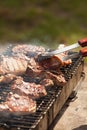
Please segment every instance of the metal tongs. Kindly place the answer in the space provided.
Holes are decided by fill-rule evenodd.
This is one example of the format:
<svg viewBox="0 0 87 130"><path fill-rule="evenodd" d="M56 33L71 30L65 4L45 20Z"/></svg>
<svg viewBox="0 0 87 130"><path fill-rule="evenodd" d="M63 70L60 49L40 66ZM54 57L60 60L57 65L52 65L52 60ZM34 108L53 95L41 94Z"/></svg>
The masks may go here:
<svg viewBox="0 0 87 130"><path fill-rule="evenodd" d="M83 47L87 46L87 38L83 39L82 39L77 42L79 43L75 43L71 45L65 47L61 49L59 49L52 51L47 51L43 53L38 56L38 61L40 61L44 60L48 58L50 58L55 55L57 55L64 52L69 51L73 49L81 46L82 47ZM63 57L62 61L63 59L63 61L77 57L80 55L82 55L82 57L86 57L87 55L87 48L82 48L79 52L67 55L68 56Z"/></svg>

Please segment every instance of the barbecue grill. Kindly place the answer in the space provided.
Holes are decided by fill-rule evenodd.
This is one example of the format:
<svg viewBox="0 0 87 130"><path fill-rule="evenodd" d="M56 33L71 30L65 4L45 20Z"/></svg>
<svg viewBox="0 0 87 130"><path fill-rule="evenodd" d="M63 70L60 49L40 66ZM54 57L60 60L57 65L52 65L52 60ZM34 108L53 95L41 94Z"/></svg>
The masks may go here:
<svg viewBox="0 0 87 130"><path fill-rule="evenodd" d="M65 67L61 67L61 71L64 73L67 84L64 86L54 86L48 89L47 90L48 95L37 100L37 109L35 113L31 114L24 115L20 116L11 114L9 116L7 115L1 116L0 121L0 130L19 130L45 130L49 129L49 127L52 123L56 116L59 112L68 98L69 97L76 86L82 78L82 74L84 66L84 61L81 55L72 60L72 64ZM4 101L7 95L10 90L8 85L0 85L0 102Z"/></svg>

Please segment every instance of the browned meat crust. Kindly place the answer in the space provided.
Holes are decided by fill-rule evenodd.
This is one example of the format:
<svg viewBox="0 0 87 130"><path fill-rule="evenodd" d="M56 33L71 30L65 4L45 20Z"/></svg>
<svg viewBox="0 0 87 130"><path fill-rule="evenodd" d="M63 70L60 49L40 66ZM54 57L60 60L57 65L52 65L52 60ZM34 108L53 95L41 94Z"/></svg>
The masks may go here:
<svg viewBox="0 0 87 130"><path fill-rule="evenodd" d="M11 88L11 90L15 93L19 94L20 95L26 95L33 99L36 99L47 95L47 94L46 90L44 86L39 84L38 85L34 83L24 82L22 78L19 78L13 82Z"/></svg>
<svg viewBox="0 0 87 130"><path fill-rule="evenodd" d="M14 56L15 55L29 60L30 58L34 57L34 58L38 56L40 54L44 52L45 52L45 48L41 46L38 46L26 44L23 44L15 46L12 50Z"/></svg>
<svg viewBox="0 0 87 130"><path fill-rule="evenodd" d="M40 83L42 85L46 87L46 88L51 87L55 84L54 83L52 79L44 78L46 79L41 80Z"/></svg>
<svg viewBox="0 0 87 130"><path fill-rule="evenodd" d="M70 59L65 61L64 62L62 58L67 55L63 54L59 54L61 55L54 55L53 57L43 60L40 62L39 63L40 65L46 69L51 69L60 68L62 66L68 65L72 63L72 60Z"/></svg>
<svg viewBox="0 0 87 130"><path fill-rule="evenodd" d="M7 100L5 104L7 104L7 106L8 106L10 111L13 112L17 112L18 114L21 113L22 114L23 113L27 113L25 112L30 113L37 111L36 110L36 102L34 101L30 98L26 96L22 95L21 95L10 93L7 98Z"/></svg>
<svg viewBox="0 0 87 130"><path fill-rule="evenodd" d="M63 74L62 73L60 74L54 74L48 71L46 74L47 79L49 76L49 80L50 78L53 82L55 86L56 85L61 86L62 84L62 86L66 84L66 81Z"/></svg>
<svg viewBox="0 0 87 130"><path fill-rule="evenodd" d="M10 73L11 74L20 75L24 74L27 68L27 66L28 62L26 60L16 57L3 57L1 62L0 63L0 75L9 74Z"/></svg>
<svg viewBox="0 0 87 130"><path fill-rule="evenodd" d="M37 69L39 70L32 68L34 69L30 68L30 67L29 65L26 71L26 74L28 78L28 81L31 82L35 82L39 84L45 84L43 85L48 86L48 83L50 87L51 86L55 84L56 85L63 85L67 82L66 81L63 74L62 73L59 69L53 70L54 71L50 70L52 71L48 70L41 70Z"/></svg>
<svg viewBox="0 0 87 130"><path fill-rule="evenodd" d="M1 75L0 78L0 83L6 83L6 84L11 82L17 78L17 76L13 74L8 74L4 75Z"/></svg>
<svg viewBox="0 0 87 130"><path fill-rule="evenodd" d="M27 96L21 95L10 93L9 93L7 98L6 102L5 102L1 104L0 105L0 114L3 116L11 114L11 113L17 115L22 115L32 113L36 111L36 101L33 100Z"/></svg>

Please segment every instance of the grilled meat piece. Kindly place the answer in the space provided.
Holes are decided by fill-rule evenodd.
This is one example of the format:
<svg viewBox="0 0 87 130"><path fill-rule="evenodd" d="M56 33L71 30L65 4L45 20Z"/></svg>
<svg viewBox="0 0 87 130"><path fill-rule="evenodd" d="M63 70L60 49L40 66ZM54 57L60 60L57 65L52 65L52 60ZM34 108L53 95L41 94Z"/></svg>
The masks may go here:
<svg viewBox="0 0 87 130"><path fill-rule="evenodd" d="M52 80L53 79L46 79L48 78L42 80L41 79L40 84L46 87L47 88L53 86L54 84Z"/></svg>
<svg viewBox="0 0 87 130"><path fill-rule="evenodd" d="M67 55L63 54L60 54L58 55L54 55L53 57L45 59L39 62L40 65L46 69L51 69L60 68L62 66L68 65L72 63L72 60L71 59L64 61L63 62L62 58Z"/></svg>
<svg viewBox="0 0 87 130"><path fill-rule="evenodd" d="M17 78L17 76L13 74L8 74L4 75L1 75L0 78L0 83L3 83L1 84L5 83L6 84L11 82Z"/></svg>
<svg viewBox="0 0 87 130"><path fill-rule="evenodd" d="M27 81L32 82L39 83L39 81L37 80L41 79L40 76L41 72L42 74L44 70L44 68L43 68L33 59L32 58L28 64L28 66L26 70L25 74L28 78L29 80Z"/></svg>
<svg viewBox="0 0 87 130"><path fill-rule="evenodd" d="M22 95L26 95L33 99L36 99L47 95L47 94L46 90L44 86L38 84L38 85L34 83L24 82L22 78L19 78L13 82L11 88L11 89L13 92L19 94L20 95L24 94Z"/></svg>
<svg viewBox="0 0 87 130"><path fill-rule="evenodd" d="M36 101L34 101L30 98L27 96L21 95L10 93L9 94L7 98L7 100L5 104L7 104L7 106L8 106L10 111L12 112L16 112L16 114L21 114L32 113L36 111Z"/></svg>
<svg viewBox="0 0 87 130"><path fill-rule="evenodd" d="M5 111L3 112L8 111L9 111L9 106L8 108L7 104L4 103L0 104L0 113L1 115L1 112Z"/></svg>
<svg viewBox="0 0 87 130"><path fill-rule="evenodd" d="M22 75L24 74L27 68L28 62L25 60L21 58L15 57L2 57L2 61L0 63L0 75L9 74Z"/></svg>
<svg viewBox="0 0 87 130"><path fill-rule="evenodd" d="M22 56L23 57L26 59L34 57L34 58L38 56L40 54L44 52L45 52L45 48L41 46L38 46L26 44L20 44L22 45L18 45L14 47L13 47L12 51L14 56L15 55L16 55L20 57Z"/></svg>
<svg viewBox="0 0 87 130"><path fill-rule="evenodd" d="M48 86L49 83L49 86L52 86L52 84L55 85L53 84L58 85L63 85L67 82L66 81L62 72L60 74L60 69L59 68L52 71L53 70L49 71L51 70L40 70L36 71L35 69L30 69L28 65L28 67L26 71L26 76L28 77L28 81L30 82L34 82L42 85L45 84L43 85Z"/></svg>
<svg viewBox="0 0 87 130"><path fill-rule="evenodd" d="M11 113L17 115L22 115L32 113L36 111L36 101L33 100L27 96L15 94L14 95L11 91L8 95L7 99L4 103L0 104L0 114L2 115L6 114L9 115Z"/></svg>
<svg viewBox="0 0 87 130"><path fill-rule="evenodd" d="M68 65L72 63L72 60L71 59L65 60L63 62L63 58L68 55L66 53L62 53L57 55L56 55L52 58L55 58L56 61L60 63L60 67L63 66Z"/></svg>
<svg viewBox="0 0 87 130"><path fill-rule="evenodd" d="M66 84L66 81L64 76L61 72L61 74L54 74L48 71L45 76L46 77L48 78L49 76L49 80L50 78L53 82L55 86L56 85L61 86Z"/></svg>

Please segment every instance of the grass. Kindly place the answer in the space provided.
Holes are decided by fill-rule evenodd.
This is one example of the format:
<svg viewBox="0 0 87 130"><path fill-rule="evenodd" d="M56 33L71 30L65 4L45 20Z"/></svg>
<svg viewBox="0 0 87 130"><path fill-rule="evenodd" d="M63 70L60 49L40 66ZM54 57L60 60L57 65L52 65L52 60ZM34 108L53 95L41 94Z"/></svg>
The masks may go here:
<svg viewBox="0 0 87 130"><path fill-rule="evenodd" d="M86 9L87 1L85 0L81 1L77 0L78 1L72 0L74 1L66 0L55 0L55 2L51 0L40 0L39 2L36 0L29 1L27 0L17 0L19 1L13 0L6 0L2 1L0 0L0 40L1 42L10 41L16 42L17 41L25 42L30 41L34 41L34 40L38 41L38 40L42 43L47 45L51 47L51 46L55 47L59 44L57 43L65 42L68 44L70 44L76 42L77 40L87 36L87 7Z"/></svg>

